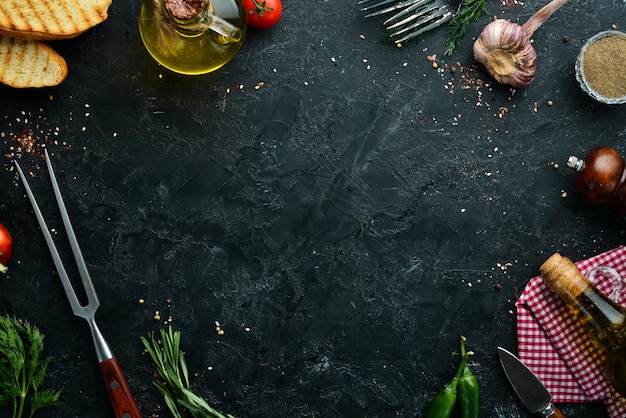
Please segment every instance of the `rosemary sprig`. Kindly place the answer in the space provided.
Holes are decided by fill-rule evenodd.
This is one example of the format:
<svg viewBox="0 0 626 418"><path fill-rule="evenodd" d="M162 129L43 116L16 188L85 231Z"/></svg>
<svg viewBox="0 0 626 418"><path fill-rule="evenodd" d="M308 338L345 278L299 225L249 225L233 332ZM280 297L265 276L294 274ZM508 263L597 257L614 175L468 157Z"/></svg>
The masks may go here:
<svg viewBox="0 0 626 418"><path fill-rule="evenodd" d="M171 325L166 333L165 329L160 331L160 340L155 338L153 333L148 334L148 338L140 337L144 346L154 363L158 377L154 382L155 387L163 397L168 408L175 418L193 417L198 418L236 418L230 414L224 415L209 406L205 400L193 392L190 386L189 375L184 354L180 348L180 332L172 330Z"/></svg>
<svg viewBox="0 0 626 418"><path fill-rule="evenodd" d="M480 17L482 13L486 13L486 0L463 0L459 6L458 11L449 23L448 28L449 28L446 40L444 55L451 55L459 46L470 25Z"/></svg>
<svg viewBox="0 0 626 418"><path fill-rule="evenodd" d="M44 407L57 405L61 391L41 390L41 386L45 377L46 371L50 361L50 356L42 360L41 356L43 351L44 337L36 327L27 322L7 316L0 316L0 406L12 406L12 418L21 418L29 408L28 417L32 418L36 411ZM27 399L28 399L31 407L27 408Z"/></svg>

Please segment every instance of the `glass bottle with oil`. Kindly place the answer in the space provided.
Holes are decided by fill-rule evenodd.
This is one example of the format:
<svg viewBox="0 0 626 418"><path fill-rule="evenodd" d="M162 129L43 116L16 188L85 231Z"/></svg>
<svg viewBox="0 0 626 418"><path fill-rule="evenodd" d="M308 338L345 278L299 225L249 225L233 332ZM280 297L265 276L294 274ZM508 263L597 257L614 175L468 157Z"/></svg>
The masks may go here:
<svg viewBox="0 0 626 418"><path fill-rule="evenodd" d="M247 19L241 0L143 0L139 17L139 31L145 47L155 60L165 67L178 73L194 75L203 74L219 69L233 58L243 44L247 28Z"/></svg>
<svg viewBox="0 0 626 418"><path fill-rule="evenodd" d="M626 309L604 295L581 273L573 262L567 258L555 252L540 268L542 277L548 288L557 293L579 320L581 324L594 339L597 346L605 351L607 359L606 372L615 390L626 397Z"/></svg>

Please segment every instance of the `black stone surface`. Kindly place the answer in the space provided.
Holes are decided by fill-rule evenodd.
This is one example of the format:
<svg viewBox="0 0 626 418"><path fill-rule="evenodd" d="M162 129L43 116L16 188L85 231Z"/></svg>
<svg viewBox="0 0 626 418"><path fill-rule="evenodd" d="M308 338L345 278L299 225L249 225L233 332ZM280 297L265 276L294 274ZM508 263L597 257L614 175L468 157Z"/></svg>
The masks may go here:
<svg viewBox="0 0 626 418"><path fill-rule="evenodd" d="M420 417L429 399L454 373L461 334L475 353L471 364L481 384L483 417L530 417L505 380L497 361L496 345L516 350L515 301L544 260L556 250L577 261L624 244L624 220L606 208L584 206L572 192L573 173L564 167L569 155L584 156L593 146L606 145L624 152L626 107L597 104L580 89L574 77L574 62L581 45L598 31L626 25L623 1L570 1L533 35L538 57L536 78L529 87L515 91L495 83L472 61L472 41L493 16L523 22L545 2L487 1L488 13L471 27L457 55L443 57L446 28L441 28L399 48L380 42L382 19L365 19L356 1L321 1L285 0L283 19L272 30L250 30L241 52L220 71L204 76L181 76L159 67L145 51L136 28L140 2L113 1L107 21L75 39L51 43L67 60L71 74L59 88L19 91L0 86L0 139L4 154L15 152L15 135L32 130L38 148L19 157L52 228L64 238L41 155L42 143L49 150L101 303L97 320L128 378L144 417L169 415L152 384L153 368L138 337L170 325L181 332L195 390L221 411L240 417ZM40 417L113 417L101 380L86 324L71 313L40 232L9 157L2 163L0 219L14 234L14 254L8 274L0 278L0 311L30 320L46 334L46 352L53 357L46 386L63 389L62 406L41 411ZM602 404L559 405L568 417L608 417ZM426 57L436 55L437 70ZM217 335L216 320L226 333Z"/></svg>

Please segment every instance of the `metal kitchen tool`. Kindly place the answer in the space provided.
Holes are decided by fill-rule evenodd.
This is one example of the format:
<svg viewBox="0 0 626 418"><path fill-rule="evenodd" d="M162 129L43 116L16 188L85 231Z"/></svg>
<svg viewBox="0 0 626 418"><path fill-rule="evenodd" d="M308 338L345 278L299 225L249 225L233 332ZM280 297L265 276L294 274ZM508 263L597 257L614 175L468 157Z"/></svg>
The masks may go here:
<svg viewBox="0 0 626 418"><path fill-rule="evenodd" d="M565 418L561 411L551 402L552 398L550 394L543 384L527 366L517 357L502 347L498 347L499 358L506 375L515 391L526 406L530 412L539 414L545 418Z"/></svg>
<svg viewBox="0 0 626 418"><path fill-rule="evenodd" d="M392 14L389 18L383 22L387 32L393 42L400 43L433 29L453 18L453 14L449 7L448 0L361 0L359 2L362 6L361 10L367 12L366 17L371 17Z"/></svg>
<svg viewBox="0 0 626 418"><path fill-rule="evenodd" d="M49 249L71 307L75 315L86 320L90 328L101 373L104 379L115 414L117 418L142 418L124 375L117 361L97 326L95 320L95 314L99 305L99 300L90 277L78 243L71 224L50 160L47 149L45 155L46 162L59 209L88 302L85 306L81 305L77 297L38 205L24 174L19 164L15 161L15 165L22 181Z"/></svg>

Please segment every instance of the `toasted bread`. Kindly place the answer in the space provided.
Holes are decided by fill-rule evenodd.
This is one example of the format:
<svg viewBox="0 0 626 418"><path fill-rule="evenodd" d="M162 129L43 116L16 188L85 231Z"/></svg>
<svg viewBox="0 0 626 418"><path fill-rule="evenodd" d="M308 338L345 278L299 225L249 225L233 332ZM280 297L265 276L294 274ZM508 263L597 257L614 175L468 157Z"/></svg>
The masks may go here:
<svg viewBox="0 0 626 418"><path fill-rule="evenodd" d="M0 82L10 86L18 88L41 87L59 85L67 76L68 70L65 60L48 45L39 41L32 41L0 36Z"/></svg>
<svg viewBox="0 0 626 418"><path fill-rule="evenodd" d="M0 34L23 39L38 40L66 39L74 37L82 33L105 20L112 0L0 0Z"/></svg>

